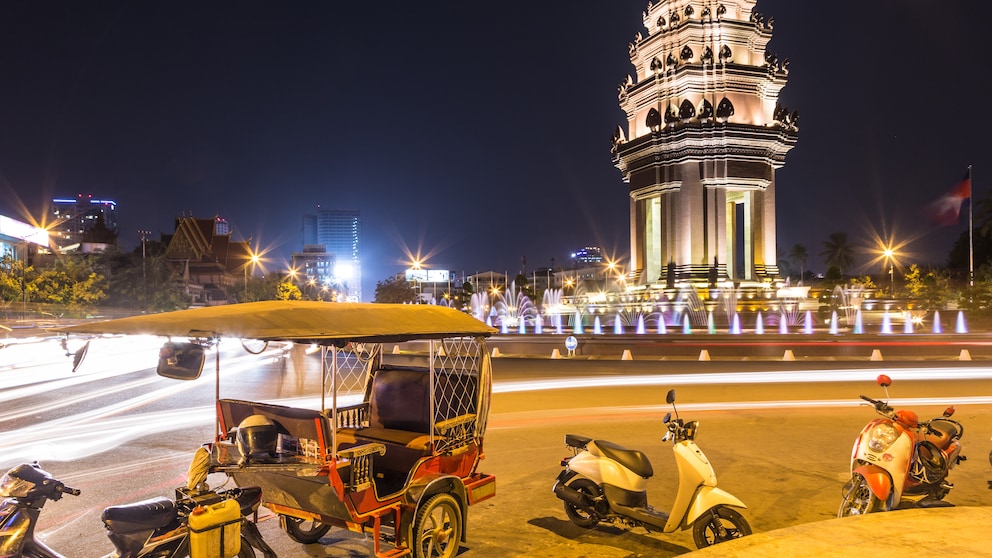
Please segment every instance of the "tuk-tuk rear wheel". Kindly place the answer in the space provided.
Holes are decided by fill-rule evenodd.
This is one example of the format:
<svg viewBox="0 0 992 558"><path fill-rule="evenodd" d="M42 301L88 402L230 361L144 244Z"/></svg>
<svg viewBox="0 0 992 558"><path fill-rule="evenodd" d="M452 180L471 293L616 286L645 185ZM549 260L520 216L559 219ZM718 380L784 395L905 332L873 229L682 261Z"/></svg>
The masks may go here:
<svg viewBox="0 0 992 558"><path fill-rule="evenodd" d="M461 509L457 501L451 494L441 493L432 497L418 509L414 526L414 535L413 546L414 558L453 558L457 554L460 547L462 522L461 517Z"/></svg>
<svg viewBox="0 0 992 558"><path fill-rule="evenodd" d="M299 543L304 544L309 544L316 543L321 538L330 530L331 526L312 520L308 520L282 515L281 521L285 530L290 538Z"/></svg>

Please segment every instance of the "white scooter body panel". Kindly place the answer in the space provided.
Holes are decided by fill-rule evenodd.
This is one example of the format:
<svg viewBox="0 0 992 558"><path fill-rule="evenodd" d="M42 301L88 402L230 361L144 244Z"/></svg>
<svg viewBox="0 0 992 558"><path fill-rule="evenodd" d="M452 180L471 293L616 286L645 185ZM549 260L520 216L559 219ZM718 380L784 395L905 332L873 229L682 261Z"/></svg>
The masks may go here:
<svg viewBox="0 0 992 558"><path fill-rule="evenodd" d="M569 460L568 466L573 471L588 478L599 485L608 484L633 492L645 492L647 488L647 480L626 468L610 458L603 456L594 441L588 444L588 450L580 452Z"/></svg>
<svg viewBox="0 0 992 558"><path fill-rule="evenodd" d="M914 450L914 441L910 430L903 430L895 442L883 451L877 452L871 450L868 445L871 429L881 421L877 420L871 422L863 430L856 443L851 469L852 473L859 463L868 463L879 467L888 472L893 486L893 506L901 500L901 495L904 489Z"/></svg>
<svg viewBox="0 0 992 558"><path fill-rule="evenodd" d="M715 487L717 482L714 470L704 454L692 440L684 440L673 445L673 450L675 457L678 471L679 485L678 492L665 528L665 532L672 532L681 526L691 524L691 520L687 516L691 506L695 508L698 504L698 496L704 492L697 490L701 487ZM707 506L702 511L708 510L711 506Z"/></svg>

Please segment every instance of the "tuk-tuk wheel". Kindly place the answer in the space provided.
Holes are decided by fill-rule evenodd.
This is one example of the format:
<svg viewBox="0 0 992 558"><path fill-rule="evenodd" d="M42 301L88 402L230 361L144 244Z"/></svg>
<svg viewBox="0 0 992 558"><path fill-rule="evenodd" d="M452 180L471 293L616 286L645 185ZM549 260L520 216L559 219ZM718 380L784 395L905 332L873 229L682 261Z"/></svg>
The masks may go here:
<svg viewBox="0 0 992 558"><path fill-rule="evenodd" d="M441 493L430 498L417 512L414 527L414 558L453 558L459 550L461 539L461 509L457 501L451 494Z"/></svg>
<svg viewBox="0 0 992 558"><path fill-rule="evenodd" d="M331 526L323 524L314 520L308 520L282 515L280 518L283 528L291 539L302 544L310 544L318 542L330 529Z"/></svg>

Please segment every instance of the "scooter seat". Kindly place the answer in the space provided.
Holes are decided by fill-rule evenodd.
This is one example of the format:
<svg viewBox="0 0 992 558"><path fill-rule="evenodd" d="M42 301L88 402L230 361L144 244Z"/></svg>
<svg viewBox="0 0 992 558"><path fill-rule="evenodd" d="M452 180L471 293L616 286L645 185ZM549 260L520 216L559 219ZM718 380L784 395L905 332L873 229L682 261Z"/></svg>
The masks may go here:
<svg viewBox="0 0 992 558"><path fill-rule="evenodd" d="M960 431L958 427L955 423L938 419L934 419L930 424L931 431L924 438L933 443L942 450L948 449L952 440L960 437Z"/></svg>
<svg viewBox="0 0 992 558"><path fill-rule="evenodd" d="M105 509L102 515L102 520L108 528L116 533L129 533L164 527L177 516L175 502L165 497L157 497L151 499L124 505L112 506Z"/></svg>
<svg viewBox="0 0 992 558"><path fill-rule="evenodd" d="M646 479L653 476L653 468L649 460L645 454L638 450L631 450L611 442L603 440L596 440L595 445L601 451L602 455L616 461L636 474Z"/></svg>
<svg viewBox="0 0 992 558"><path fill-rule="evenodd" d="M587 446L593 439L589 437L580 435L570 434L565 434L565 445L571 447L581 449L585 449Z"/></svg>

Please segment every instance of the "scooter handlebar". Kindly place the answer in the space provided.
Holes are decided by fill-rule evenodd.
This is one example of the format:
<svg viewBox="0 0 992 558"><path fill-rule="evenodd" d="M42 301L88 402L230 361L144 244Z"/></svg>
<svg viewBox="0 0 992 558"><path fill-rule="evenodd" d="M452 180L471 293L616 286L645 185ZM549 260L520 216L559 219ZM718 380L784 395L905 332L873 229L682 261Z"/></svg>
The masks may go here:
<svg viewBox="0 0 992 558"><path fill-rule="evenodd" d="M74 496L78 496L82 493L80 490L68 486L62 485L58 491L64 494L68 494Z"/></svg>
<svg viewBox="0 0 992 558"><path fill-rule="evenodd" d="M860 398L872 404L877 412L885 414L893 410L885 401L876 400L864 395L860 395Z"/></svg>

